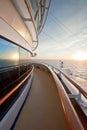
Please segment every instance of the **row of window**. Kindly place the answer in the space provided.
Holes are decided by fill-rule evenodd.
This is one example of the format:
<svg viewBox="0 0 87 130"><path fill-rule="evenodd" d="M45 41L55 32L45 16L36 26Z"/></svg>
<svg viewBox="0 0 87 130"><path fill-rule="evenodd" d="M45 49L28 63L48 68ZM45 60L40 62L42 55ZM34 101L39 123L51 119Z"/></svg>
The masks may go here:
<svg viewBox="0 0 87 130"><path fill-rule="evenodd" d="M20 47L15 45L16 44L13 44L9 41L6 40L2 38L0 38L0 70L6 67L12 66L16 66L17 65L26 63L27 64L29 62L30 54L27 50L24 50L24 49Z"/></svg>
<svg viewBox="0 0 87 130"><path fill-rule="evenodd" d="M17 84L18 84L28 75L32 68L31 64L29 62L30 57L30 53L26 50L14 44L8 40L1 37L0 38L0 99L1 99L12 90L14 89ZM24 87L23 85L11 96L10 97L10 98L1 105L0 116L0 121L2 118L10 107L20 94L22 91Z"/></svg>

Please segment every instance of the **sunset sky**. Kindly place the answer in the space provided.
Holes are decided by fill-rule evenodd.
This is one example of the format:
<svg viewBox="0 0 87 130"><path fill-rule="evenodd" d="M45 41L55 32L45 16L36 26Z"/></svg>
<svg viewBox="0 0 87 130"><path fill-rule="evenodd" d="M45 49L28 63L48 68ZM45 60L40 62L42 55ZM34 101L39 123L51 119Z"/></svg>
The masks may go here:
<svg viewBox="0 0 87 130"><path fill-rule="evenodd" d="M51 6L47 20L44 28L39 37L39 45L36 51L37 55L36 58L43 58L64 59L71 59L75 58L79 59L80 56L83 59L87 59L87 0L52 0L51 5Z"/></svg>

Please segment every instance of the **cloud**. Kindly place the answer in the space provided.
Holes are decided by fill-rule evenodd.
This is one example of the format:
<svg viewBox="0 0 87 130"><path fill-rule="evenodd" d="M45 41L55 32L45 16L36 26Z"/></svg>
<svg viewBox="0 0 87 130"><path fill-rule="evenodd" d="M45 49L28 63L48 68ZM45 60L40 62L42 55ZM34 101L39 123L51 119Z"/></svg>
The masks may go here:
<svg viewBox="0 0 87 130"><path fill-rule="evenodd" d="M74 51L79 50L87 50L87 14L86 16L87 9L86 4L87 6L87 1L83 0L78 1L74 0L73 1L63 0L54 0L48 19L46 23L45 28L41 34L39 40L40 41L38 49L36 50L38 54L37 56L48 57L46 56L51 57L51 56L54 57L58 56L61 57L65 57L70 58L70 57Z"/></svg>

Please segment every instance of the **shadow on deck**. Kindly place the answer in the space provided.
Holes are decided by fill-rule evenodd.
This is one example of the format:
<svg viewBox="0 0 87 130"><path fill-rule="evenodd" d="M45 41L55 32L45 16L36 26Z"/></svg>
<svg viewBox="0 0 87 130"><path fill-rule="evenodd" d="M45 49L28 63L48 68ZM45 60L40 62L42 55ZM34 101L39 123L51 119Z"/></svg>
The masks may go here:
<svg viewBox="0 0 87 130"><path fill-rule="evenodd" d="M38 68L34 70L34 75L31 90L28 97L26 102L24 106L16 124L14 128L14 130L65 130L67 129L66 122L64 115L64 114L60 100L57 90L57 88L53 78L50 73L47 72Z"/></svg>

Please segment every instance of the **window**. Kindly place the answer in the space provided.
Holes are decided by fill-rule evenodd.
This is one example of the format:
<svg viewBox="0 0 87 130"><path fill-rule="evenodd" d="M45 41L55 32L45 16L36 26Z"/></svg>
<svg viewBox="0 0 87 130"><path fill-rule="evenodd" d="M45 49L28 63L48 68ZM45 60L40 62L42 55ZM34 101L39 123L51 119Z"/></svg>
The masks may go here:
<svg viewBox="0 0 87 130"><path fill-rule="evenodd" d="M8 67L15 66L19 64L19 57L18 46L17 46L13 44L10 43L12 42L7 41L4 39L0 38L0 70L6 67Z"/></svg>
<svg viewBox="0 0 87 130"><path fill-rule="evenodd" d="M29 64L29 59L30 53L26 50L18 46L12 42L8 40L3 38L4 37L0 37L0 99L2 99L5 95L9 93L24 79L29 73L31 69L31 64ZM0 121L4 116L5 114L13 104L19 96L22 91L24 87L23 83L20 88L13 93L2 105L1 103L0 110Z"/></svg>
<svg viewBox="0 0 87 130"><path fill-rule="evenodd" d="M29 0L31 4L32 8L34 12L34 16L35 16L38 9L37 10L36 0Z"/></svg>
<svg viewBox="0 0 87 130"><path fill-rule="evenodd" d="M18 46L17 46L13 44L11 44L11 42L6 40L2 38L0 38L0 94L1 92L0 97L4 95L2 94L6 94L7 90L11 91L10 90L14 85L14 81L16 81L19 77L19 57Z"/></svg>
<svg viewBox="0 0 87 130"><path fill-rule="evenodd" d="M37 6L37 2L38 2L40 1L33 0L29 0L31 4L33 11L34 18L36 22L36 28L38 28L38 16L39 10Z"/></svg>
<svg viewBox="0 0 87 130"><path fill-rule="evenodd" d="M20 49L20 74L21 74L25 73L28 69L28 52L25 50L21 48Z"/></svg>

